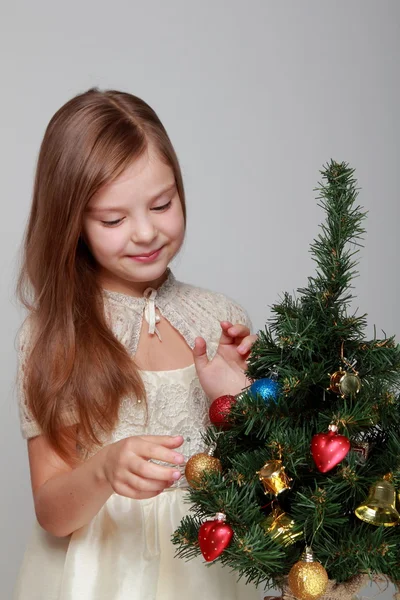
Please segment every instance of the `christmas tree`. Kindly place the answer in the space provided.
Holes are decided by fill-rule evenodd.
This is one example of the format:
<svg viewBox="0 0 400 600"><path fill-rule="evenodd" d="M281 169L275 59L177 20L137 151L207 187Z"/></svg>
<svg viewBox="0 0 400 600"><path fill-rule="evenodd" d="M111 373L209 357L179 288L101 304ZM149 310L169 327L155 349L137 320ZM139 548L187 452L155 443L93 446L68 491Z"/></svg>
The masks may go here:
<svg viewBox="0 0 400 600"><path fill-rule="evenodd" d="M260 331L249 358L247 375L253 384L236 397L225 397L215 400L210 411L212 425L203 437L211 453L192 456L185 469L191 488L187 499L193 506L172 537L179 557L189 559L201 553L207 561L218 560L250 583L282 587L288 584L295 598L321 598L326 591L327 579L345 583L360 574L383 574L396 583L400 578L400 508L400 414L399 410L400 346L384 333L369 340L364 339L366 316L352 311L352 281L356 274L357 260L366 213L356 203L358 192L354 171L348 164L332 161L321 170L322 181L317 189L319 204L326 213L326 219L310 250L317 267L315 275L293 296L287 293L272 307L272 315L264 330Z"/></svg>

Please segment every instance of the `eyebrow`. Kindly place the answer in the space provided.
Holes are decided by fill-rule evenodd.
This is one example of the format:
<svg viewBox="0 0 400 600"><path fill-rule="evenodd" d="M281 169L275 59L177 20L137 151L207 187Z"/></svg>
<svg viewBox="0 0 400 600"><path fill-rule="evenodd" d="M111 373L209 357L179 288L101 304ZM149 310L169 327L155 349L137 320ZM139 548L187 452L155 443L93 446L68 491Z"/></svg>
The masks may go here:
<svg viewBox="0 0 400 600"><path fill-rule="evenodd" d="M86 210L89 212L117 212L122 211L126 209L126 207L100 207L102 208L92 207L88 206ZM150 200L152 202L156 200L163 195L168 192L176 188L176 181L170 184L166 187L160 189Z"/></svg>

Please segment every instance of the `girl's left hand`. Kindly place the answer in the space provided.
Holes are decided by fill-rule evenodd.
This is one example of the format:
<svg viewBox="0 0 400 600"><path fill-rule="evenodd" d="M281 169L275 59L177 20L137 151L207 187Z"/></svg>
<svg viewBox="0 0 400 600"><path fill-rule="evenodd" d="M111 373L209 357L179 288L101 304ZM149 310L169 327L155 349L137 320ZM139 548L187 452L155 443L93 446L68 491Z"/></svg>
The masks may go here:
<svg viewBox="0 0 400 600"><path fill-rule="evenodd" d="M252 346L257 339L257 335L250 335L250 330L244 325L221 321L222 332L217 351L212 360L208 359L206 351L206 341L200 337L196 338L193 353L197 374L201 385L208 397L213 400L223 395L235 395L239 393L250 384L244 373L247 368L247 360Z"/></svg>

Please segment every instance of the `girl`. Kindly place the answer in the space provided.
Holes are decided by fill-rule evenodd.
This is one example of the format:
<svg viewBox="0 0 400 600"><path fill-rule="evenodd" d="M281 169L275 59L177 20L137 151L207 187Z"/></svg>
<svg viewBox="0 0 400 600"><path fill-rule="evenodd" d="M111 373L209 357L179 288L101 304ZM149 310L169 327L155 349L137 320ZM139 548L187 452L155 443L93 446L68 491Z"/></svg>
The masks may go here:
<svg viewBox="0 0 400 600"><path fill-rule="evenodd" d="M185 194L178 160L167 134L156 114L144 101L128 93L94 88L69 100L51 119L40 148L18 292L29 312L19 335L19 406L22 437L27 438L32 489L36 518L15 588L14 600L171 600L183 596L193 599L258 598L255 588L236 581L236 576L215 563L207 570L201 558L186 562L175 557L170 537L188 509L182 468L188 456L204 450L200 432L208 426L208 403L222 394L237 394L248 384L244 374L246 359L256 336L250 335L250 322L244 310L225 296L179 282L168 267L183 243L186 221Z"/></svg>

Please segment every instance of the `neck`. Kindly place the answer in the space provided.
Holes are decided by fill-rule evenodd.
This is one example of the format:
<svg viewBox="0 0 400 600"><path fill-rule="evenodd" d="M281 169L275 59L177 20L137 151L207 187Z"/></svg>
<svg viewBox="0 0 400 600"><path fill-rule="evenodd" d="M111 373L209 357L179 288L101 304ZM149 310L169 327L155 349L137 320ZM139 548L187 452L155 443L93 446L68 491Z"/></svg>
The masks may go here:
<svg viewBox="0 0 400 600"><path fill-rule="evenodd" d="M141 297L146 289L150 287L157 289L168 279L169 269L168 269L158 278L151 281L139 281L139 282L120 279L116 280L114 276L110 276L105 273L99 273L98 278L101 288L111 291L120 293L136 297Z"/></svg>

